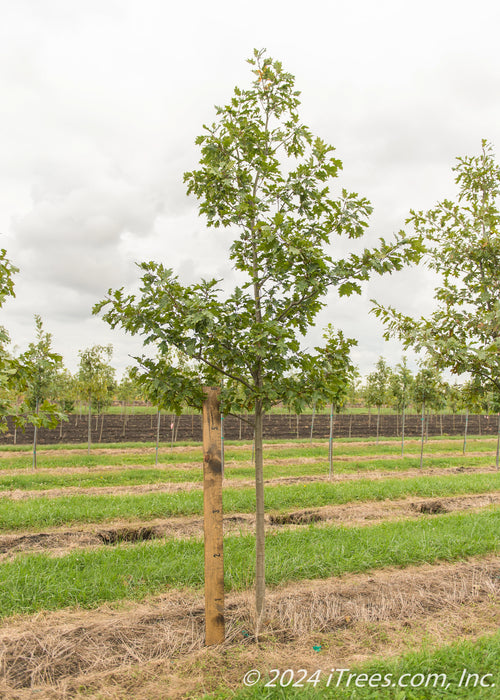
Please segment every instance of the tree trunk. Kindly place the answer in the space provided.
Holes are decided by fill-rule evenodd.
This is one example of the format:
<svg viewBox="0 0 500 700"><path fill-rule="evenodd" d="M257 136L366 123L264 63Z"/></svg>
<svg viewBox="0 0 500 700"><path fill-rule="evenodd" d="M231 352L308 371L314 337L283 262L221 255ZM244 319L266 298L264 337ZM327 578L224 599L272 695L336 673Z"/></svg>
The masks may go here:
<svg viewBox="0 0 500 700"><path fill-rule="evenodd" d="M158 451L159 447L160 427L160 419L161 417L160 412L160 408L158 408L157 417L157 424L156 443L155 462L155 466L159 465L158 464Z"/></svg>
<svg viewBox="0 0 500 700"><path fill-rule="evenodd" d="M242 421L240 416L239 425L239 441L241 441L242 437Z"/></svg>
<svg viewBox="0 0 500 700"><path fill-rule="evenodd" d="M224 417L221 411L220 419L221 441L220 447L221 451L221 469L222 477L224 477Z"/></svg>
<svg viewBox="0 0 500 700"><path fill-rule="evenodd" d="M379 439L379 434L380 414L380 406L378 406L377 418L376 427L376 441L378 445Z"/></svg>
<svg viewBox="0 0 500 700"><path fill-rule="evenodd" d="M334 406L333 402L331 406L330 417L330 423L329 446L329 475L330 479L332 478L333 468L333 426Z"/></svg>
<svg viewBox="0 0 500 700"><path fill-rule="evenodd" d="M103 428L104 420L104 413L102 413L101 416L101 425L99 439L99 443L103 442L102 441Z"/></svg>
<svg viewBox="0 0 500 700"><path fill-rule="evenodd" d="M467 407L466 412L465 424L464 431L463 450L463 454L464 456L466 451L467 435L468 431L469 411Z"/></svg>
<svg viewBox="0 0 500 700"><path fill-rule="evenodd" d="M499 470L500 454L500 412L498 415L498 423L497 440L496 461L496 467L497 471Z"/></svg>
<svg viewBox="0 0 500 700"><path fill-rule="evenodd" d="M402 424L401 433L402 437L401 444L401 456L403 456L404 452L405 429L405 407L403 404L402 411Z"/></svg>
<svg viewBox="0 0 500 700"><path fill-rule="evenodd" d="M352 436L352 427L353 415L351 412L349 419L349 430L348 435L350 439Z"/></svg>
<svg viewBox="0 0 500 700"><path fill-rule="evenodd" d="M315 411L316 405L314 402L313 406L313 410L311 422L310 441L311 445L312 444L313 436L314 425L315 415Z"/></svg>
<svg viewBox="0 0 500 700"><path fill-rule="evenodd" d="M299 416L297 413L296 418L296 438L299 439Z"/></svg>
<svg viewBox="0 0 500 700"><path fill-rule="evenodd" d="M263 455L263 414L262 403L258 398L255 403L255 475L256 497L256 617L256 639L258 640L259 633L263 619L265 608L265 541L264 496Z"/></svg>
<svg viewBox="0 0 500 700"><path fill-rule="evenodd" d="M89 393L88 406L88 454L90 454L91 436L91 396Z"/></svg>
<svg viewBox="0 0 500 700"><path fill-rule="evenodd" d="M37 466L37 430L38 426L35 422L34 428L33 449L33 457L32 468L34 472ZM40 400L36 399L36 406L35 408L36 418L38 418L39 410L39 401Z"/></svg>
<svg viewBox="0 0 500 700"><path fill-rule="evenodd" d="M421 421L422 425L421 434L421 445L420 464L420 468L422 468L423 464L424 441L425 433L425 400L422 404L422 408Z"/></svg>

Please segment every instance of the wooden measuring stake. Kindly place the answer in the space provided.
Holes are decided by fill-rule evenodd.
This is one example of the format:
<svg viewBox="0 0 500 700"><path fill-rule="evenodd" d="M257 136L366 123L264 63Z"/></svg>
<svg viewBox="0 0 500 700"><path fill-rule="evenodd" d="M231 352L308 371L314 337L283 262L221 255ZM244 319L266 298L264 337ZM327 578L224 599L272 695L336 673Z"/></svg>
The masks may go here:
<svg viewBox="0 0 500 700"><path fill-rule="evenodd" d="M203 405L203 426L204 482L204 540L205 562L205 585L206 645L221 644L225 638L224 603L223 533L222 490L221 437L220 396L220 389L204 387L205 399Z"/></svg>

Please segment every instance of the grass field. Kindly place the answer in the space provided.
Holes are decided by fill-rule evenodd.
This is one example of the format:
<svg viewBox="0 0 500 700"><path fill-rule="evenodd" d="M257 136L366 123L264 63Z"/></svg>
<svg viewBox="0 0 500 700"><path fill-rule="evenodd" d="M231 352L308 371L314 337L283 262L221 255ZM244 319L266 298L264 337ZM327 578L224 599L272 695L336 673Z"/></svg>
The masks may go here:
<svg viewBox="0 0 500 700"><path fill-rule="evenodd" d="M328 476L328 442L273 441L265 445L266 555L267 615L258 645L253 638L254 506L252 451L250 443L226 443L224 480L226 625L227 641L222 647L204 647L202 449L196 444L161 445L157 467L153 444L125 443L93 447L89 456L84 445L62 445L39 448L39 468L32 472L29 448L10 446L0 450L0 697L151 699L176 698L392 698L498 698L500 652L500 475L495 468L495 440L471 436L464 456L460 438L432 438L425 445L424 468L419 468L419 440L408 440L403 458L398 440L338 440L334 445L333 477ZM247 671L258 671L259 679L247 688L242 681Z"/></svg>

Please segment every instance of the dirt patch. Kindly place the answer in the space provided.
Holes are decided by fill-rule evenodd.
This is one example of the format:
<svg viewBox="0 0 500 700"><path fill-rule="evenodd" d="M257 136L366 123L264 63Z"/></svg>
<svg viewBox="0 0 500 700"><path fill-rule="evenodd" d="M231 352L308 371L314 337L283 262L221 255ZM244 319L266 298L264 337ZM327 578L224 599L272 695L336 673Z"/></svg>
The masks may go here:
<svg viewBox="0 0 500 700"><path fill-rule="evenodd" d="M466 562L385 570L284 586L268 592L263 643L260 648L252 643L254 597L249 592L227 595L226 600L226 620L227 640L224 646L211 650L203 649L204 611L202 595L175 591L141 604L129 604L90 611L62 611L6 620L0 627L0 669L6 698L23 698L23 689L38 690L36 697L73 698L81 691L87 697L180 698L179 683L183 677L182 692L191 689L192 697L199 697L193 685L202 673L204 682L220 683L220 666L234 671L234 682L240 686L243 669L283 667L283 659L290 668L331 668L332 658L339 667L357 663L378 653L389 655L402 652L417 639L435 633L442 644L448 636L483 634L500 624L500 557L491 556ZM163 675L163 686L148 687L148 665ZM200 655L219 660L216 675L207 674L207 663L199 665ZM116 695L98 694L107 683L114 687ZM320 645L326 654L313 652L313 644ZM224 680L231 682L225 671Z"/></svg>
<svg viewBox="0 0 500 700"><path fill-rule="evenodd" d="M13 557L20 553L43 551L54 556L62 556L76 548L87 548L125 543L133 543L165 537L186 538L203 536L203 517L191 516L147 521L116 521L100 526L93 524L62 529L55 528L43 533L19 533L0 536L0 560ZM489 494L478 494L453 497L444 497L436 501L420 498L341 504L306 510L302 509L278 513L270 513L265 516L268 527L274 530L299 528L312 523L322 526L334 524L353 527L366 526L379 522L400 519L421 518L431 514L459 511L476 510L500 503L500 491ZM224 534L246 534L255 530L255 515L248 513L234 513L224 517Z"/></svg>
<svg viewBox="0 0 500 700"><path fill-rule="evenodd" d="M448 512L448 508L444 505L442 501L428 501L420 504L417 507L418 512L422 513L435 514L445 513Z"/></svg>
<svg viewBox="0 0 500 700"><path fill-rule="evenodd" d="M146 541L161 536L161 532L159 528L151 527L124 527L111 529L97 532L97 537L105 544L114 544L124 542L133 542Z"/></svg>
<svg viewBox="0 0 500 700"><path fill-rule="evenodd" d="M324 517L321 512L306 510L304 511L295 511L291 513L269 515L269 521L271 525L298 524L303 524L321 521Z"/></svg>

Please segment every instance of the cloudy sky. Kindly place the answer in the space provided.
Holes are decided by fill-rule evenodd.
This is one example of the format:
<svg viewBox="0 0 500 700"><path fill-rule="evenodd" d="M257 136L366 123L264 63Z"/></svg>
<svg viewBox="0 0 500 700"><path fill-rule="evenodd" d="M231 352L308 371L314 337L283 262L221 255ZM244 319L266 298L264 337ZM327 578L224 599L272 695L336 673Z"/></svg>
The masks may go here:
<svg viewBox="0 0 500 700"><path fill-rule="evenodd" d="M456 192L451 170L456 156L477 154L483 137L500 149L500 55L498 51L500 4L494 1L422 0L418 3L387 0L285 2L256 0L250 4L219 0L170 3L159 0L0 0L2 21L0 27L0 244L21 271L16 277L16 298L8 301L0 313L15 345L23 350L34 335L33 314L39 313L70 370L76 370L79 350L96 343L114 343L114 364L121 371L141 344L108 327L90 311L109 287L133 287L139 274L133 262L154 259L174 268L186 282L209 276L232 277L227 257L228 233L206 229L193 199L186 197L182 173L195 167L199 156L193 140L214 117L213 105L227 103L235 85L246 87L252 78L245 60L255 48L265 48L294 75L302 98L301 117L313 132L335 146L345 168L337 184L369 197L375 209L366 244L399 231L410 208L427 208ZM402 355L398 343L383 341L381 323L369 313L371 298L393 303L413 314L432 309L433 280L423 268L406 271L368 283L361 297L339 301L333 291L310 339L318 342L322 329L329 321L360 341L353 357L363 373L370 371L380 354L396 364Z"/></svg>

